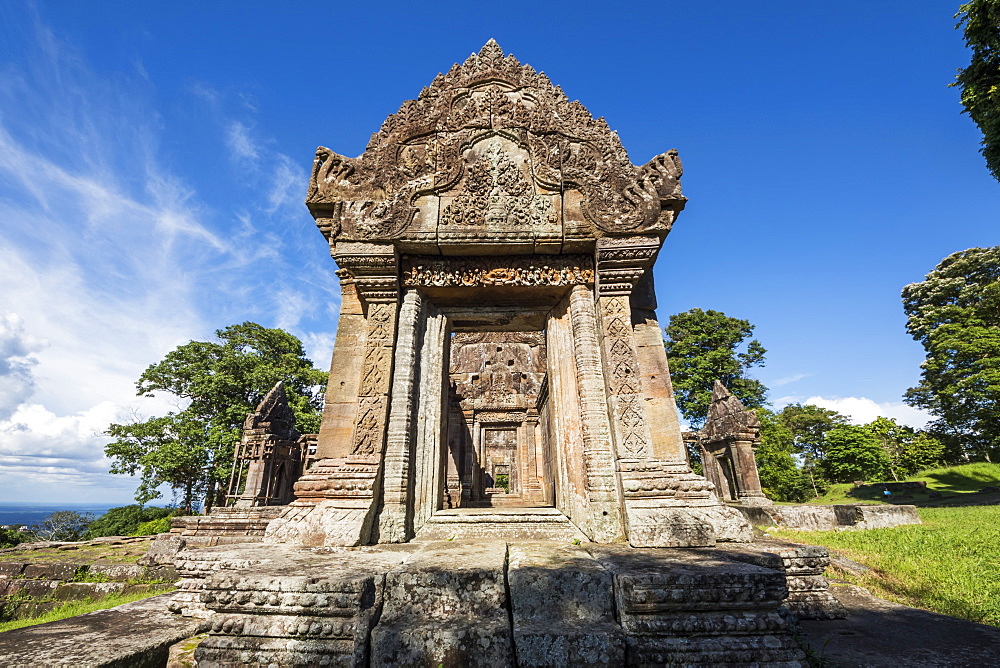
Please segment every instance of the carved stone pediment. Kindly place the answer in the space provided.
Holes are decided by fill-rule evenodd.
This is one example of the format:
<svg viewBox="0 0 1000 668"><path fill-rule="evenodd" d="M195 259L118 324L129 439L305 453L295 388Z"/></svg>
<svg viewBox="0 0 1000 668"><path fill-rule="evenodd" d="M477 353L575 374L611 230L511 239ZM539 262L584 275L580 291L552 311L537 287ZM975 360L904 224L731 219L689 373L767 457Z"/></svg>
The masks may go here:
<svg viewBox="0 0 1000 668"><path fill-rule="evenodd" d="M589 251L594 239L608 234L666 234L685 202L680 187L681 165L676 151L668 151L640 167L632 165L618 137L602 118L595 119L580 102L572 101L542 73L520 63L491 40L480 51L435 80L385 121L360 157L348 158L322 147L317 150L306 203L331 244L340 241L393 240L404 252L430 254L505 253L552 253Z"/></svg>

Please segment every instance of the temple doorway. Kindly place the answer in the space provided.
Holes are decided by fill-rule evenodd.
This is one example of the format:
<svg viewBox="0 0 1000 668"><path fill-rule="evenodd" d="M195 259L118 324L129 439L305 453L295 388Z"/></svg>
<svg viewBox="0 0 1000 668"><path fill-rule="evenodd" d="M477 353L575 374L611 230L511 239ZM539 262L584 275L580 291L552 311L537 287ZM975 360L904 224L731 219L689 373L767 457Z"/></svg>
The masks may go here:
<svg viewBox="0 0 1000 668"><path fill-rule="evenodd" d="M452 335L449 374L448 444L444 504L446 508L473 507L550 507L554 505L553 465L541 416L546 414L544 405L548 398L545 335L542 331L505 332L460 332Z"/></svg>

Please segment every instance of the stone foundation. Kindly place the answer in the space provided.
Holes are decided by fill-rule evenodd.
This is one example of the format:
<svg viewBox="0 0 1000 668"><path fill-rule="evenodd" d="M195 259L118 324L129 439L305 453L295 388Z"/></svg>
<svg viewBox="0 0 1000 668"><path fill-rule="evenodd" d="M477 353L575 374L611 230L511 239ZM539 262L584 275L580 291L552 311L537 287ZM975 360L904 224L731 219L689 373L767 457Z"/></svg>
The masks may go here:
<svg viewBox="0 0 1000 668"><path fill-rule="evenodd" d="M795 617L780 605L788 593L780 555L753 549L729 548L725 550L635 549L627 546L577 545L554 542L477 542L454 540L349 549L248 545L236 549L216 547L181 553L178 565L188 584L177 596L172 609L192 613L191 595L195 593L211 623L210 636L196 649L199 666L251 664L506 666L591 666L684 664L805 666L805 657L794 639Z"/></svg>
<svg viewBox="0 0 1000 668"><path fill-rule="evenodd" d="M750 522L757 526L777 526L791 529L813 531L848 530L883 528L921 523L916 507L912 505L871 505L863 504L821 505L804 504L800 505L748 506L744 505L732 506L743 513Z"/></svg>
<svg viewBox="0 0 1000 668"><path fill-rule="evenodd" d="M268 524L284 512L287 506L262 506L248 508L220 507L214 508L208 516L185 516L172 518L170 535L182 537L189 545L209 546L262 541Z"/></svg>
<svg viewBox="0 0 1000 668"><path fill-rule="evenodd" d="M727 550L732 558L767 567L774 567L773 559L761 559L761 553L780 558L780 566L785 573L788 592L784 605L800 619L815 620L843 619L847 614L846 608L829 592L829 583L824 573L830 562L829 549L821 546L801 545L772 539L753 544L757 551L739 550Z"/></svg>

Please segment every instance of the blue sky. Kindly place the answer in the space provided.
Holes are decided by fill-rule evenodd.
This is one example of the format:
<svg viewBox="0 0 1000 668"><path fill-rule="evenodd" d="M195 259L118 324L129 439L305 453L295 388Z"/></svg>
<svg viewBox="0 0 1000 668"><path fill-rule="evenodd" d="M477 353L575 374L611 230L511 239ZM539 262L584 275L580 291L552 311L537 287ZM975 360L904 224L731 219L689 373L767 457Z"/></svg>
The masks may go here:
<svg viewBox="0 0 1000 668"><path fill-rule="evenodd" d="M384 118L443 71L494 37L506 51L533 65L616 129L637 165L668 148L680 149L689 204L667 241L655 271L661 318L695 306L751 320L769 356L757 373L777 406L807 400L843 410L862 422L882 413L918 426L925 418L900 403L901 394L918 380L922 349L905 334L899 292L955 250L999 244L1000 184L990 178L978 153L979 132L960 111L957 90L946 86L968 57L952 18L958 3L914 0L803 2L720 2L572 3L279 3L10 2L0 3L0 500L129 502L135 482L108 474L101 433L108 423L170 410L169 399L136 399L133 384L142 370L174 347L245 319L286 328L302 338L318 367L328 365L338 308L335 268L302 202L315 146L357 156Z"/></svg>

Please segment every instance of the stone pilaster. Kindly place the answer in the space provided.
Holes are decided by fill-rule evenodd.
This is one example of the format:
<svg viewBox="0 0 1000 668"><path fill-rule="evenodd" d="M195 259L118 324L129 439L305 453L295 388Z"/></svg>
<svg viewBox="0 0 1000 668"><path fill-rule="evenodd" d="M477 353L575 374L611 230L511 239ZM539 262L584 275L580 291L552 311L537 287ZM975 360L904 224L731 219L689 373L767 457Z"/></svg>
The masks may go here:
<svg viewBox="0 0 1000 668"><path fill-rule="evenodd" d="M592 521L591 537L595 542L610 543L620 541L625 535L621 512L620 495L616 478L611 441L611 427L604 385L602 364L598 338L598 327L592 291L584 286L574 286L570 293L570 310L580 402L587 498Z"/></svg>
<svg viewBox="0 0 1000 668"><path fill-rule="evenodd" d="M410 472L414 435L414 409L417 402L418 358L425 315L422 297L418 289L407 289L400 310L400 321L395 352L395 377L392 390L384 464L383 497L383 506L379 516L378 529L379 543L406 542L413 534L412 515L408 513L407 503L410 492Z"/></svg>
<svg viewBox="0 0 1000 668"><path fill-rule="evenodd" d="M740 439L732 442L730 447L734 457L738 458L738 493L739 501L745 505L770 505L774 503L764 495L754 457L753 446L755 441L751 439Z"/></svg>
<svg viewBox="0 0 1000 668"><path fill-rule="evenodd" d="M379 492L392 376L392 363L398 305L398 264L396 251L391 243L340 243L332 253L342 269L338 274L346 287L343 291L348 318L339 324L331 378L345 377L343 388L332 382L332 396L339 400L324 413L318 448L319 461L301 477L294 487L296 500L283 514L268 526L264 542L312 545L360 545L370 540ZM363 327L363 348L358 340ZM355 412L349 423L352 407Z"/></svg>
<svg viewBox="0 0 1000 668"><path fill-rule="evenodd" d="M661 340L658 347L652 345L648 323L656 320L652 314L653 298L647 294L648 307L646 317L637 318L632 306L632 295L651 266L659 249L660 239L650 236L617 237L598 240L596 260L604 369L618 474L621 482L629 543L637 547L686 547L715 545L716 540L748 540L751 532L749 524L739 513L722 505L712 493L713 486L705 479L692 473L685 460L680 460L683 446L673 400L662 396L671 385L657 376L669 373ZM654 448L650 410L657 421L659 447ZM639 343L633 322L640 324L642 358L645 368L640 367ZM653 286L647 280L647 292Z"/></svg>
<svg viewBox="0 0 1000 668"><path fill-rule="evenodd" d="M415 418L416 422L415 461L413 473L414 484L413 513L414 532L418 532L423 525L438 508L444 488L444 464L448 409L448 326L447 319L433 304L427 303L425 307L424 329L419 361L418 402Z"/></svg>

